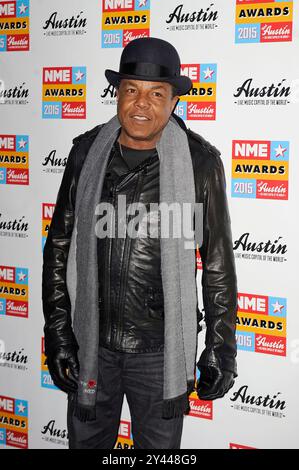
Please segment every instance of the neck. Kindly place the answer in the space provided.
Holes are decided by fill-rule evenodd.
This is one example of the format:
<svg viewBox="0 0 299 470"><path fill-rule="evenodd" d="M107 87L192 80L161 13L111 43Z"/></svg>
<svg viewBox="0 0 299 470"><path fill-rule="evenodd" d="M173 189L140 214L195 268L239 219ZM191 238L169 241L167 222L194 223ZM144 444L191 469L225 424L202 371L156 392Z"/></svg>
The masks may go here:
<svg viewBox="0 0 299 470"><path fill-rule="evenodd" d="M140 150L144 150L151 149L155 148L158 141L160 137L161 133L153 138L148 140L141 140L133 138L126 134L122 128L120 135L118 139L118 141L120 144L133 149Z"/></svg>

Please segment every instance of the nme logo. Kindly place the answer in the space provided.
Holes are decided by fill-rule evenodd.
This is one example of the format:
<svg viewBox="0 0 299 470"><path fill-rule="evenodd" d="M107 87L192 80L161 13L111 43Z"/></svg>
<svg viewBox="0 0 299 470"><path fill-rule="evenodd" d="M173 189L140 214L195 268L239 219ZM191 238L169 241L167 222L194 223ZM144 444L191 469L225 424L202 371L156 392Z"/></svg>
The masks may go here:
<svg viewBox="0 0 299 470"><path fill-rule="evenodd" d="M145 37L149 37L150 33L150 0L103 0L102 5L102 48L117 48L124 47L130 42L135 39Z"/></svg>
<svg viewBox="0 0 299 470"><path fill-rule="evenodd" d="M199 65L197 64L185 64L181 66L181 74L182 74L189 77L194 83L199 82L200 78L199 77Z"/></svg>
<svg viewBox="0 0 299 470"><path fill-rule="evenodd" d="M104 0L103 3L103 10L104 12L111 11L116 11L121 10L123 11L134 10L134 0Z"/></svg>
<svg viewBox="0 0 299 470"><path fill-rule="evenodd" d="M28 401L5 396L0 396L0 444L17 448L28 449Z"/></svg>
<svg viewBox="0 0 299 470"><path fill-rule="evenodd" d="M248 140L232 140L232 197L236 197L266 199L287 200L288 196L289 160L289 150L290 146L288 141Z"/></svg>
<svg viewBox="0 0 299 470"><path fill-rule="evenodd" d="M3 315L19 317L28 318L28 269L26 268L6 266L0 266L0 315Z"/></svg>
<svg viewBox="0 0 299 470"><path fill-rule="evenodd" d="M119 429L118 436L121 437L128 439L132 438L131 437L131 422L129 421L121 421L119 427Z"/></svg>
<svg viewBox="0 0 299 470"><path fill-rule="evenodd" d="M11 18L16 16L16 2L14 1L10 2L2 1L4 2L0 2L0 17L9 17Z"/></svg>
<svg viewBox="0 0 299 470"><path fill-rule="evenodd" d="M236 335L238 349L243 350L281 356L286 356L286 326L287 304L286 298L244 293L238 293L238 307Z"/></svg>
<svg viewBox="0 0 299 470"><path fill-rule="evenodd" d="M43 67L43 74L42 97L42 117L45 119L86 119L86 66L74 66L72 67Z"/></svg>
<svg viewBox="0 0 299 470"><path fill-rule="evenodd" d="M43 71L43 82L44 84L48 83L57 84L62 83L71 84L72 82L72 69L69 67L64 67L60 68L45 68Z"/></svg>
<svg viewBox="0 0 299 470"><path fill-rule="evenodd" d="M27 51L29 50L29 0L18 0L14 1L0 1L0 52Z"/></svg>
<svg viewBox="0 0 299 470"><path fill-rule="evenodd" d="M0 135L0 184L6 184L29 185L29 139L28 135Z"/></svg>
<svg viewBox="0 0 299 470"><path fill-rule="evenodd" d="M216 92L217 70L217 64L200 64L192 63L190 64L181 64L181 74L189 77L192 82L192 88L188 94L181 96L180 100L175 110L176 114L184 120L216 120Z"/></svg>
<svg viewBox="0 0 299 470"><path fill-rule="evenodd" d="M51 203L43 203L42 206L42 249L43 251L44 247L47 237L49 229L53 215L55 208L55 204Z"/></svg>
<svg viewBox="0 0 299 470"><path fill-rule="evenodd" d="M293 1L251 0L236 0L235 29L235 43L256 43L279 42L292 41L293 13Z"/></svg>

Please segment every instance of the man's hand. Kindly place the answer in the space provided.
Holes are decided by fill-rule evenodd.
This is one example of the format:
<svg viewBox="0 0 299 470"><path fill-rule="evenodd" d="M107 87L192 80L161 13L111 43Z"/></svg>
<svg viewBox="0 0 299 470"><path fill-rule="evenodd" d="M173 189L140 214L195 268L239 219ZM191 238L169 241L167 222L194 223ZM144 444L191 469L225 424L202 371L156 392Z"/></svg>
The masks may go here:
<svg viewBox="0 0 299 470"><path fill-rule="evenodd" d="M79 364L77 354L75 348L69 345L64 345L66 346L61 346L54 350L47 358L47 363L49 370L50 374L55 385L60 389L66 393L73 392L77 391L77 383L79 375ZM74 377L75 380L71 379L67 374L67 368L69 374Z"/></svg>
<svg viewBox="0 0 299 470"><path fill-rule="evenodd" d="M223 397L229 390L234 384L234 376L232 372L224 370L222 371L215 367L211 366L200 366L200 377L196 385L196 389L198 397L203 400L214 400Z"/></svg>

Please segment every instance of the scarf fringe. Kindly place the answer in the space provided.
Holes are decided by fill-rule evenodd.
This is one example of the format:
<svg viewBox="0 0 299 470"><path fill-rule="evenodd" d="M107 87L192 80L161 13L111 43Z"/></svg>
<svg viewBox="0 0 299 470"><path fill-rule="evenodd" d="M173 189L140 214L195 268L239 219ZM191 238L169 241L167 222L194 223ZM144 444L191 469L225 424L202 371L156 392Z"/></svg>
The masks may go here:
<svg viewBox="0 0 299 470"><path fill-rule="evenodd" d="M91 421L96 419L96 406L94 405L82 405L78 403L77 398L76 396L70 395L69 398L74 416L78 418L81 422Z"/></svg>
<svg viewBox="0 0 299 470"><path fill-rule="evenodd" d="M163 400L162 414L162 418L171 419L171 418L180 417L190 412L189 396L194 390L194 381L188 381L187 386L187 392L173 399Z"/></svg>
<svg viewBox="0 0 299 470"><path fill-rule="evenodd" d="M94 420L96 419L96 408L95 406L91 407L84 407L86 406L76 404L74 410L74 416L75 416L82 422L84 422Z"/></svg>
<svg viewBox="0 0 299 470"><path fill-rule="evenodd" d="M194 381L188 381L187 386L187 392L173 399L163 400L162 413L162 418L169 419L182 416L190 412L189 396L195 389L195 385ZM74 394L70 394L69 397L73 411L74 416L75 416L82 422L91 421L96 419L96 406L92 406L80 405L77 400L77 398Z"/></svg>

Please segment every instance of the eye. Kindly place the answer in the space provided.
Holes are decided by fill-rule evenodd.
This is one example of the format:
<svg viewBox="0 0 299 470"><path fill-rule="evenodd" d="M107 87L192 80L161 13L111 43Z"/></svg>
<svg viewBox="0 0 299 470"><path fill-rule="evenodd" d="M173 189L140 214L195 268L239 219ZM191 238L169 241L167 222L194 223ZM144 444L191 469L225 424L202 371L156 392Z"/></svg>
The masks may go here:
<svg viewBox="0 0 299 470"><path fill-rule="evenodd" d="M155 91L153 92L154 96L159 97L163 97L163 95L159 92Z"/></svg>
<svg viewBox="0 0 299 470"><path fill-rule="evenodd" d="M129 92L130 94L135 93L136 90L132 88L128 88L127 90L128 94Z"/></svg>

